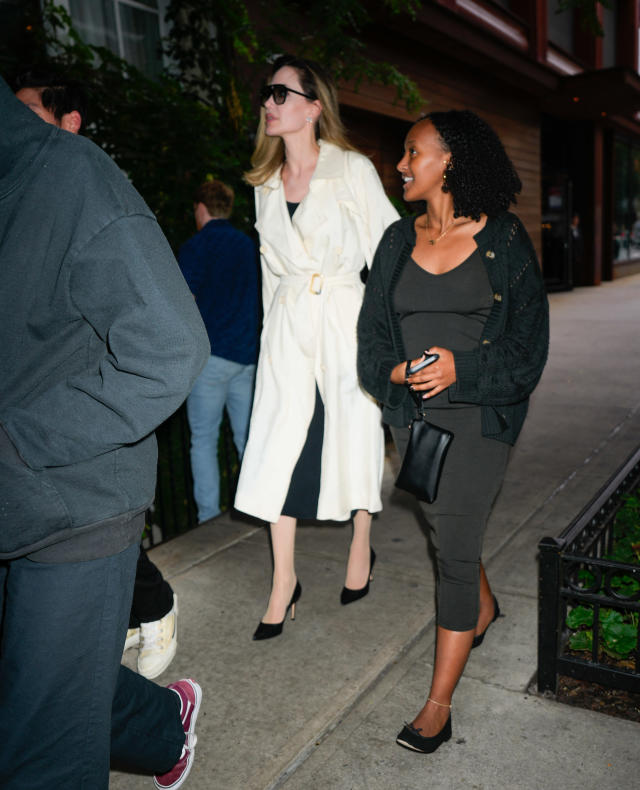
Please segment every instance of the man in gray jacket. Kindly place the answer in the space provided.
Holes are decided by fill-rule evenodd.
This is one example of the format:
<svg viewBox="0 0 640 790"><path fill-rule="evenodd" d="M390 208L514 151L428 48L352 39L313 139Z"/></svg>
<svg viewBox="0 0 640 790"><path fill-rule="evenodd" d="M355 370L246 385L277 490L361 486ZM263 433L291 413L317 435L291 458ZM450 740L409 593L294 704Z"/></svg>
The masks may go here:
<svg viewBox="0 0 640 790"><path fill-rule="evenodd" d="M138 672L149 679L154 679L165 671L175 655L177 647L177 625L178 603L177 597L141 544L136 573L131 610L125 648L138 647L137 668ZM27 70L16 77L14 86L16 97L46 122L75 134L82 133L86 126L87 110L87 93L83 85L53 70L40 68Z"/></svg>
<svg viewBox="0 0 640 790"><path fill-rule="evenodd" d="M181 404L210 354L206 332L169 247L151 212L108 156L89 141L42 121L18 100L0 78L0 258L2 269L0 296L0 717L0 784L3 790L30 788L108 788L109 755L120 764L156 775L156 787L179 787L190 769L195 741L193 730L201 697L199 685L187 679L165 689L120 666L143 520L155 490L156 448L153 430Z"/></svg>

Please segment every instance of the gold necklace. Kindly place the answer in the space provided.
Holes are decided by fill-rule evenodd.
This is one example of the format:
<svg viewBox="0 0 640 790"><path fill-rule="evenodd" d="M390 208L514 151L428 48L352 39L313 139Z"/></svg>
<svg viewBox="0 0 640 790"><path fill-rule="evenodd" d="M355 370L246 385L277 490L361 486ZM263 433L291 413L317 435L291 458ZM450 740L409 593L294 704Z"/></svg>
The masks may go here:
<svg viewBox="0 0 640 790"><path fill-rule="evenodd" d="M434 245L444 237L455 224L455 216L450 222L445 229L437 238L433 239L427 239L430 245ZM428 224L428 212L426 215L424 229L427 230L431 228ZM468 220L457 225L462 225L467 224Z"/></svg>

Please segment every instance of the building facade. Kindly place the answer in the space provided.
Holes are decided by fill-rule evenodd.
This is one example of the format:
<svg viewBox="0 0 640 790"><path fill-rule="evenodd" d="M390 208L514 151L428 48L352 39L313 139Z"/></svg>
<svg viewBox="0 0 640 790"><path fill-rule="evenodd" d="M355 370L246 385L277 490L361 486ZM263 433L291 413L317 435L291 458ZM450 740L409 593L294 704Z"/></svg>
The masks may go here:
<svg viewBox="0 0 640 790"><path fill-rule="evenodd" d="M637 0L612 0L611 7L595 6L603 35L596 35L584 26L582 15L571 11L559 13L559 0L426 0L414 20L387 17L367 41L378 57L394 63L417 82L427 102L425 110L472 109L491 123L500 136L522 179L523 189L516 209L538 248L548 289L565 289L577 285L591 285L640 270L640 92L639 62L640 4ZM399 194L394 169L411 116L394 101L393 90L360 84L358 91L344 87L341 98L357 143L374 156L390 191Z"/></svg>
<svg viewBox="0 0 640 790"><path fill-rule="evenodd" d="M609 8L598 3L596 9L603 36L585 28L581 14L571 11L559 12L559 0L423 0L415 17L387 15L381 2L368 2L376 23L367 30L366 44L368 55L394 64L417 83L426 102L424 110L471 109L483 117L497 130L523 181L523 190L515 209L527 227L538 250L548 289L565 289L577 285L592 285L640 270L640 0L612 0ZM107 46L153 78L164 66L158 42L166 32L164 14L168 0L58 0L70 14L74 24L88 43ZM395 169L410 122L417 118L395 99L394 89L362 82L358 86L342 85L340 96L345 121L355 143L373 158L390 193L401 198L400 182ZM0 0L0 23L9 32L22 0Z"/></svg>

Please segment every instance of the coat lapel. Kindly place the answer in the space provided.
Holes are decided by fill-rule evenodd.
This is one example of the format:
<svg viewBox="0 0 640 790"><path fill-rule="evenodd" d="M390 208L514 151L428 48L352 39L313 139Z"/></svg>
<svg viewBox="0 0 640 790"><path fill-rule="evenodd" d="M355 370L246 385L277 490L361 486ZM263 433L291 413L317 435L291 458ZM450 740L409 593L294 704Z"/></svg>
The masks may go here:
<svg viewBox="0 0 640 790"><path fill-rule="evenodd" d="M314 268L312 254L314 238L329 220L328 200L344 202L355 205L348 190L344 195L336 194L336 189L328 189L328 181L344 178L344 153L334 145L319 140L320 152L317 164L309 186L309 191L295 212L292 220L289 218L281 175L281 168L260 187L262 191L260 206L260 215L257 219L256 226L261 238L261 243L266 243L278 250L279 256L286 258L298 269L306 258L308 265L302 268Z"/></svg>

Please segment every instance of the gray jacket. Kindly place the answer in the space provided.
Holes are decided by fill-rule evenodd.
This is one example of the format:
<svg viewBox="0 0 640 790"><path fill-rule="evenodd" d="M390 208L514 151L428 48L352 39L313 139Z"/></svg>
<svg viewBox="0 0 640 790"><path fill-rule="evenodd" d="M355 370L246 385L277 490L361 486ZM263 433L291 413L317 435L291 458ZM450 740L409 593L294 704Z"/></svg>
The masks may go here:
<svg viewBox="0 0 640 790"><path fill-rule="evenodd" d="M112 160L93 143L44 123L15 98L0 78L0 262L2 278L0 293L0 558L17 557L102 527L119 516L142 512L153 500L156 475L156 445L153 430L181 404L210 354L209 343L200 316L171 251L151 211Z"/></svg>

